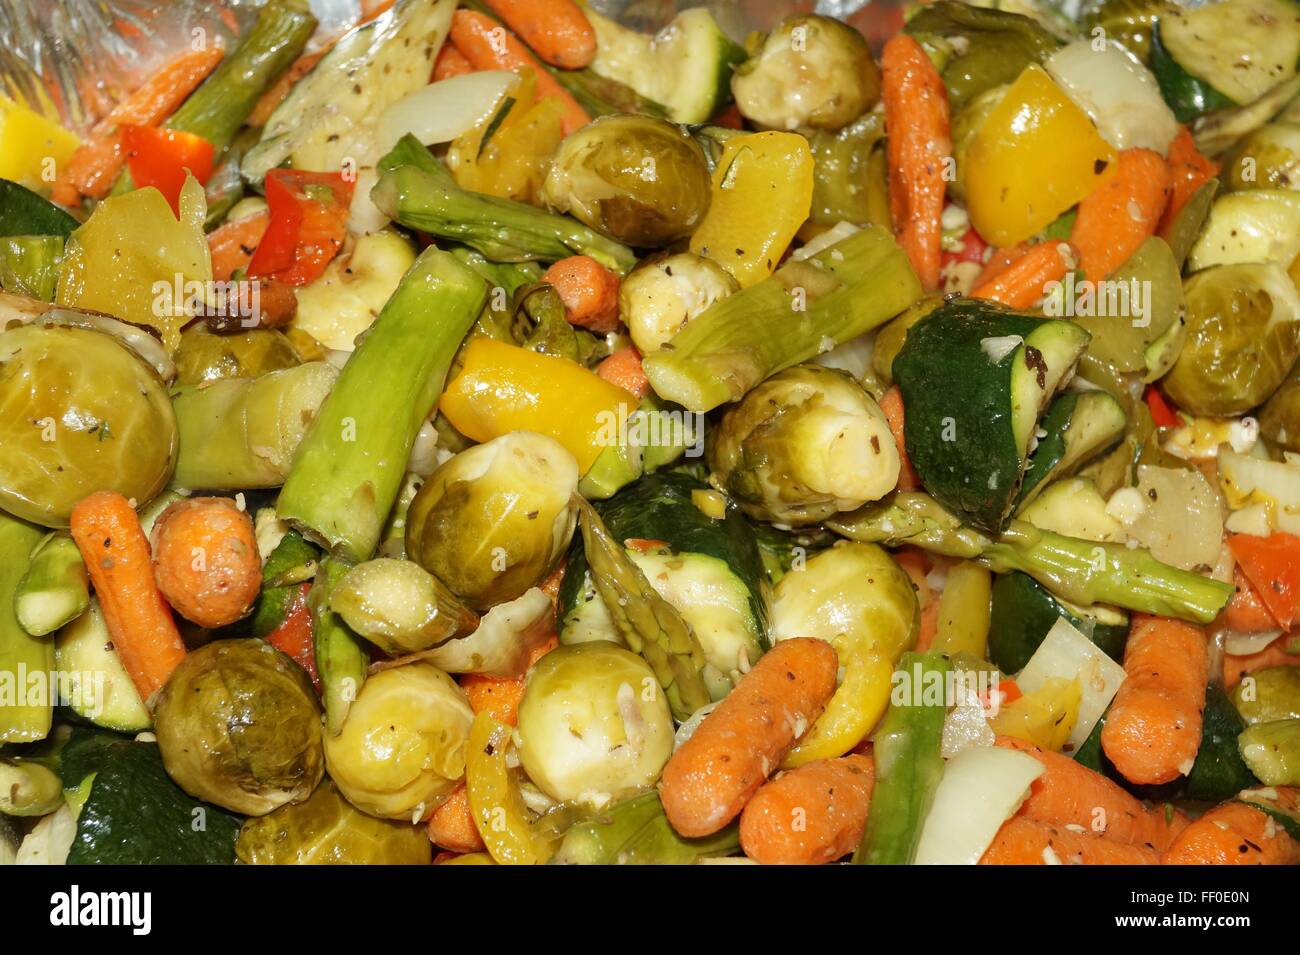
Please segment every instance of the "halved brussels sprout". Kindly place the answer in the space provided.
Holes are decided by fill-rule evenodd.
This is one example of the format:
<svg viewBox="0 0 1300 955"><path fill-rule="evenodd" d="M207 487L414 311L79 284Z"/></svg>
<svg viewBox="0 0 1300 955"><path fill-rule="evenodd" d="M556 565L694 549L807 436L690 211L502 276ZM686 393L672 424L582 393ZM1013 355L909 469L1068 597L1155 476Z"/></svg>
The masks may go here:
<svg viewBox="0 0 1300 955"><path fill-rule="evenodd" d="M462 690L448 675L431 664L416 662L374 673L365 682L351 706L338 736L325 735L325 761L328 772L346 799L363 812L383 818L416 821L427 818L451 792L465 773L465 748L474 715Z"/></svg>
<svg viewBox="0 0 1300 955"><path fill-rule="evenodd" d="M182 332L176 358L178 385L196 385L219 379L256 377L268 372L294 367L301 363L299 356L284 334L274 329L253 329L232 335L219 335L210 331L201 322Z"/></svg>
<svg viewBox="0 0 1300 955"><path fill-rule="evenodd" d="M619 289L619 311L637 348L644 356L658 349L687 322L718 301L739 290L739 284L727 270L712 260L689 252L647 259L625 278Z"/></svg>
<svg viewBox="0 0 1300 955"><path fill-rule="evenodd" d="M1260 128L1243 138L1224 161L1224 177L1230 190L1255 189L1283 189L1300 190L1300 123L1274 122Z"/></svg>
<svg viewBox="0 0 1300 955"><path fill-rule="evenodd" d="M1287 451L1300 452L1300 373L1293 369L1291 376L1265 403L1259 414L1260 434L1273 444Z"/></svg>
<svg viewBox="0 0 1300 955"><path fill-rule="evenodd" d="M862 35L846 24L822 15L793 15L783 20L765 39L760 49L736 70L731 84L738 108L745 117L761 127L782 130L839 129L855 120L874 105L880 96L880 72Z"/></svg>
<svg viewBox="0 0 1300 955"><path fill-rule="evenodd" d="M0 479L0 506L17 516L45 526L66 527L74 504L96 490L113 490L142 504L162 490L174 468L178 447L176 420L164 386L152 370L124 345L105 333L82 328L33 324L0 332Z"/></svg>
<svg viewBox="0 0 1300 955"><path fill-rule="evenodd" d="M216 640L186 655L161 692L154 713L155 731L166 771L181 788L194 797L245 815L262 816L282 805L307 799L322 777L324 766L321 741L320 707L306 672L289 657L259 639Z"/></svg>
<svg viewBox="0 0 1300 955"><path fill-rule="evenodd" d="M235 846L236 857L243 863L272 865L341 864L418 865L431 863L432 844L424 830L412 824L376 818L356 809L342 797L334 783L326 779L305 803L283 806L268 815L244 821Z"/></svg>
<svg viewBox="0 0 1300 955"><path fill-rule="evenodd" d="M1224 416L1246 412L1268 399L1281 385L1300 354L1300 297L1287 273L1274 262L1216 266L1197 273L1185 283L1188 335L1178 360L1163 381L1169 396L1184 410L1196 415Z"/></svg>
<svg viewBox="0 0 1300 955"><path fill-rule="evenodd" d="M667 699L648 664L635 654L605 640L557 648L544 656L530 672L518 716L520 762L528 775L548 796L560 801L585 801L601 805L655 782L672 752L674 727Z"/></svg>
<svg viewBox="0 0 1300 955"><path fill-rule="evenodd" d="M436 470L418 492L407 513L406 554L447 585L456 594L480 610L517 597L544 578L567 548L575 527L576 511L572 500L579 477L576 459L554 439L533 432L515 431L459 453Z"/></svg>
<svg viewBox="0 0 1300 955"><path fill-rule="evenodd" d="M710 200L710 178L705 156L699 145L679 126L643 115L614 115L602 117L564 138L543 187L542 198L554 210L570 213L585 224L626 243L640 247L661 246L690 235L703 218Z"/></svg>

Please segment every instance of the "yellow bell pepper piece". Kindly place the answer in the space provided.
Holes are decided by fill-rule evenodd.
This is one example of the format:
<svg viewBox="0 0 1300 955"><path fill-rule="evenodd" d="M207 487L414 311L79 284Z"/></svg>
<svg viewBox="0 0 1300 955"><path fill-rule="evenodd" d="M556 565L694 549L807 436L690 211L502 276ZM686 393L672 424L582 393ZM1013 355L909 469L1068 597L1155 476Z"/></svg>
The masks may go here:
<svg viewBox="0 0 1300 955"><path fill-rule="evenodd" d="M467 746L466 784L473 820L491 857L496 863L506 865L544 865L558 846L561 835L550 826L534 824L529 817L518 787L511 776L505 760L512 728L496 721L488 712L480 712L473 720Z"/></svg>
<svg viewBox="0 0 1300 955"><path fill-rule="evenodd" d="M552 437L572 453L584 474L604 449L617 443L624 422L639 406L635 395L598 377L595 373L567 359L546 355L479 335L464 346L462 370L446 385L439 407L449 422L464 435L480 443L516 430L529 430Z"/></svg>
<svg viewBox="0 0 1300 955"><path fill-rule="evenodd" d="M883 715L889 704L894 663L889 654L874 644L867 646L843 633L831 641L844 669L843 679L825 709L809 731L785 757L781 768L790 769L818 759L839 757L847 753L870 733Z"/></svg>
<svg viewBox="0 0 1300 955"><path fill-rule="evenodd" d="M795 235L810 215L814 180L814 160L807 140L798 134L785 132L763 132L732 137L727 142L712 178L711 203L708 212L691 239L690 251L714 260L731 272L744 289L771 275Z"/></svg>
<svg viewBox="0 0 1300 955"><path fill-rule="evenodd" d="M0 96L0 177L20 182L33 187L48 186L81 142L76 135L54 122L4 96Z"/></svg>
<svg viewBox="0 0 1300 955"><path fill-rule="evenodd" d="M1022 72L977 130L966 152L963 173L969 215L972 225L986 241L999 246L1010 246L1028 239L1092 192L1115 173L1116 150L1104 140L1085 112L1074 103L1039 65L1031 65Z"/></svg>
<svg viewBox="0 0 1300 955"><path fill-rule="evenodd" d="M1078 679L1066 679L1058 677L1047 680L1040 688L1001 706L996 716L990 720L990 726L996 734L1010 736L1028 741L1043 749L1059 752L1066 742L1078 718L1082 689Z"/></svg>
<svg viewBox="0 0 1300 955"><path fill-rule="evenodd" d="M982 661L986 656L991 607L991 571L974 562L965 560L955 565L949 570L939 604L936 634L931 648L951 655L964 652Z"/></svg>

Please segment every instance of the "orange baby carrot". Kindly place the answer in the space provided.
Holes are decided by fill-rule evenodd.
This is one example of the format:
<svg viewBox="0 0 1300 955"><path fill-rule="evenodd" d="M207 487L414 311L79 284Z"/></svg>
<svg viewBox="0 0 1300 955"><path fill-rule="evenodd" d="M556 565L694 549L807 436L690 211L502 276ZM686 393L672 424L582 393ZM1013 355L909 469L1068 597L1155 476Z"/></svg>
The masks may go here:
<svg viewBox="0 0 1300 955"><path fill-rule="evenodd" d="M980 865L1035 865L1058 864L1109 865L1154 865L1160 862L1159 856L1154 850L1059 827L1017 815L1006 821L980 861Z"/></svg>
<svg viewBox="0 0 1300 955"><path fill-rule="evenodd" d="M643 398L650 392L650 383L644 371L640 353L632 345L612 353L597 366L596 371L601 378L627 390L639 398Z"/></svg>
<svg viewBox="0 0 1300 955"><path fill-rule="evenodd" d="M543 656L558 646L558 639L553 637L534 649L530 655L525 673L514 677L498 677L482 674L465 674L460 677L460 684L468 699L470 705L475 713L487 711L498 722L513 726L517 724L518 708L523 695L527 669L531 668Z"/></svg>
<svg viewBox="0 0 1300 955"><path fill-rule="evenodd" d="M1049 240L1034 246L986 280L977 282L970 292L970 297L995 301L1013 308L1028 308L1047 294L1047 286L1053 282L1059 282L1075 265L1076 255L1067 243Z"/></svg>
<svg viewBox="0 0 1300 955"><path fill-rule="evenodd" d="M911 37L900 33L886 42L882 56L882 93L886 128L888 133L887 150L891 212L896 234L924 288L936 289L940 282L942 217L945 195L944 165L951 152L949 107L944 83L923 48Z"/></svg>
<svg viewBox="0 0 1300 955"><path fill-rule="evenodd" d="M1300 865L1300 842L1293 838L1269 815L1261 810L1240 802L1233 801L1224 803L1210 810L1188 826L1175 840L1163 857L1162 863L1172 865L1203 864L1226 865ZM1284 787L1274 787L1278 802L1294 810L1300 790Z"/></svg>
<svg viewBox="0 0 1300 955"><path fill-rule="evenodd" d="M187 653L171 614L154 581L149 546L134 509L125 497L113 491L98 491L87 496L74 506L70 519L70 532L80 551L96 594L110 635L124 667L147 705Z"/></svg>
<svg viewBox="0 0 1300 955"><path fill-rule="evenodd" d="M261 590L262 567L252 520L230 497L197 497L178 500L165 508L151 531L154 577L159 589L172 607L186 618L208 629L228 625L247 615Z"/></svg>
<svg viewBox="0 0 1300 955"><path fill-rule="evenodd" d="M528 67L535 72L538 98L556 96L565 106L562 129L567 134L587 124L591 117L538 61L520 40L490 17L474 11L458 9L453 16L450 39L476 70L518 70Z"/></svg>
<svg viewBox="0 0 1300 955"><path fill-rule="evenodd" d="M1069 242L1078 250L1080 264L1088 281L1096 282L1105 279L1153 234L1166 204L1170 188L1170 173L1164 158L1151 150L1135 148L1119 151L1116 172L1079 203Z"/></svg>
<svg viewBox="0 0 1300 955"><path fill-rule="evenodd" d="M605 333L617 329L619 322L619 277L590 256L578 255L564 258L551 265L543 276L543 281L552 285L565 305L566 317L571 324L599 333Z"/></svg>
<svg viewBox="0 0 1300 955"><path fill-rule="evenodd" d="M1191 196L1209 179L1218 174L1219 166L1199 152L1189 131L1186 126L1180 126L1178 134L1168 148L1167 163L1170 175L1171 189L1168 205L1160 221L1159 232L1164 235Z"/></svg>
<svg viewBox="0 0 1300 955"><path fill-rule="evenodd" d="M844 856L858 845L865 827L874 779L874 762L869 756L852 755L843 757L818 760L784 773L762 786L743 809L740 825L740 840L746 856L762 864L825 864Z"/></svg>
<svg viewBox="0 0 1300 955"><path fill-rule="evenodd" d="M589 65L596 54L596 37L590 23L580 8L571 0L486 0L486 4L545 62L564 69L580 69Z"/></svg>
<svg viewBox="0 0 1300 955"><path fill-rule="evenodd" d="M264 210L255 214L225 223L207 236L211 256L214 280L227 281L237 269L247 268L257 247L269 226L270 218L268 211Z"/></svg>
<svg viewBox="0 0 1300 955"><path fill-rule="evenodd" d="M1179 620L1135 614L1125 653L1124 668L1127 674L1112 703L1101 736L1102 749L1119 772L1133 784L1158 784L1170 782L1189 772L1199 748L1202 734L1202 717L1208 674L1207 638L1201 628Z"/></svg>
<svg viewBox="0 0 1300 955"><path fill-rule="evenodd" d="M1260 669L1286 665L1300 665L1300 655L1291 654L1286 651L1289 635L1282 634L1262 650L1255 653L1244 655L1225 654L1223 661L1223 680L1226 689L1231 689L1240 683L1244 677Z"/></svg>
<svg viewBox="0 0 1300 955"><path fill-rule="evenodd" d="M818 717L835 691L839 657L829 643L809 637L783 640L763 656L669 760L662 774L661 797L667 818L675 830L688 838L715 833L736 817L797 740Z"/></svg>
<svg viewBox="0 0 1300 955"><path fill-rule="evenodd" d="M460 783L451 794L434 812L428 820L427 829L430 840L436 845L457 853L484 852L485 846L474 822L470 807L466 783Z"/></svg>
<svg viewBox="0 0 1300 955"><path fill-rule="evenodd" d="M1226 628L1237 633L1248 634L1263 633L1282 629L1275 617L1271 614L1260 593L1248 579L1243 575L1239 567L1234 569L1234 580L1235 592L1218 619Z"/></svg>
<svg viewBox="0 0 1300 955"><path fill-rule="evenodd" d="M450 42L445 42L435 61L432 78L435 82L474 72L474 67L464 55Z"/></svg>
<svg viewBox="0 0 1300 955"><path fill-rule="evenodd" d="M920 488L920 480L912 466L906 451L905 432L905 415L900 389L896 386L891 386L880 399L879 406L884 413L899 454L901 464L898 485L898 490L909 491Z"/></svg>

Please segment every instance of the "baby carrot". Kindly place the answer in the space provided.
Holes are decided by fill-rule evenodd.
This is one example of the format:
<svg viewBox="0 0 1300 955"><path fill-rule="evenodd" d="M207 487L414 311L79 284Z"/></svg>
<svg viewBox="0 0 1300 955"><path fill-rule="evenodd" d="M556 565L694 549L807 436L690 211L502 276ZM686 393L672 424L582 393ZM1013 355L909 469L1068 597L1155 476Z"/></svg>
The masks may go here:
<svg viewBox="0 0 1300 955"><path fill-rule="evenodd" d="M851 852L859 842L865 827L874 779L874 764L869 756L851 755L845 757L816 760L784 773L763 785L744 808L740 823L740 840L746 856L762 864L822 864L831 862Z"/></svg>
<svg viewBox="0 0 1300 955"><path fill-rule="evenodd" d="M486 4L545 62L564 69L580 69L589 65L596 54L596 39L594 31L581 9L571 0L486 0Z"/></svg>
<svg viewBox="0 0 1300 955"><path fill-rule="evenodd" d="M496 721L511 726L516 725L519 704L523 696L526 672L543 656L558 646L558 639L553 637L535 648L530 655L525 674L513 677L498 677L482 674L465 674L460 677L460 684L467 697L472 710L476 713L485 711L491 714Z"/></svg>
<svg viewBox="0 0 1300 955"><path fill-rule="evenodd" d="M1241 572L1240 568L1234 568L1234 585L1237 589L1218 620L1228 629L1237 633L1248 634L1263 633L1282 629L1265 604L1260 593Z"/></svg>
<svg viewBox="0 0 1300 955"><path fill-rule="evenodd" d="M1232 800L1210 810L1182 831L1162 857L1162 863L1172 865L1203 864L1228 865L1292 865L1300 863L1300 843L1263 810ZM1296 805L1297 790L1276 787L1280 802L1284 800L1292 807Z"/></svg>
<svg viewBox="0 0 1300 955"><path fill-rule="evenodd" d="M224 224L209 234L207 238L211 256L214 280L227 281L237 269L247 268L257 247L268 227L270 219L269 212L265 210Z"/></svg>
<svg viewBox="0 0 1300 955"><path fill-rule="evenodd" d="M1133 784L1158 784L1170 782L1190 771L1200 745L1202 733L1202 717L1208 673L1207 640L1202 628L1170 618L1136 615L1131 629L1123 662L1126 675L1112 703L1101 736L1103 751L1121 774Z"/></svg>
<svg viewBox="0 0 1300 955"><path fill-rule="evenodd" d="M898 485L898 490L909 491L920 488L920 481L907 456L905 438L905 415L900 389L896 386L891 386L882 397L879 403L880 410L884 413L899 454L901 464Z"/></svg>
<svg viewBox="0 0 1300 955"><path fill-rule="evenodd" d="M432 78L435 82L474 72L474 67L464 55L451 42L445 42L435 61Z"/></svg>
<svg viewBox="0 0 1300 955"><path fill-rule="evenodd" d="M1031 743L1015 738L1002 736L997 739L996 745L1025 752L1041 762L1046 770L1032 783L1029 795L1018 814L1037 822L1064 827L1082 827L1091 833L1115 841L1163 851L1189 821L1180 811L1167 821L1163 811L1149 808L1111 780L1062 754L1042 750Z"/></svg>
<svg viewBox="0 0 1300 955"><path fill-rule="evenodd" d="M565 305L566 317L571 324L599 333L614 331L619 325L619 277L589 256L579 255L561 259L550 266L543 276L543 281L552 285Z"/></svg>
<svg viewBox="0 0 1300 955"><path fill-rule="evenodd" d="M635 347L629 346L612 353L596 367L596 372L601 378L627 390L639 398L643 398L650 392L650 384L642 366L642 357Z"/></svg>
<svg viewBox="0 0 1300 955"><path fill-rule="evenodd" d="M115 492L99 491L86 496L74 507L70 518L71 534L82 555L114 645L142 700L148 704L187 653L171 614L154 581L148 543L134 509L125 497Z"/></svg>
<svg viewBox="0 0 1300 955"><path fill-rule="evenodd" d="M951 150L949 107L944 82L921 46L909 36L900 33L886 42L882 56L882 92L886 128L888 132L887 151L891 212L896 234L924 288L933 290L939 286L941 258L941 218L945 195L944 167Z"/></svg>
<svg viewBox="0 0 1300 955"><path fill-rule="evenodd" d="M1189 131L1186 126L1180 126L1178 134L1168 148L1167 163L1170 175L1171 191L1168 205L1160 221L1159 230L1162 235L1170 227L1190 197L1207 181L1218 174L1219 166L1199 152Z"/></svg>
<svg viewBox="0 0 1300 955"><path fill-rule="evenodd" d="M1300 665L1300 655L1288 653L1286 649L1290 637L1286 634L1282 634L1262 650L1252 654L1244 655L1225 654L1223 661L1223 680L1225 688L1230 690L1241 682L1244 677L1260 669L1286 665Z"/></svg>
<svg viewBox="0 0 1300 955"><path fill-rule="evenodd" d="M466 784L462 782L453 790L451 794L434 812L428 820L427 829L430 840L436 845L457 853L485 852L485 846L472 817Z"/></svg>
<svg viewBox="0 0 1300 955"><path fill-rule="evenodd" d="M1035 865L1058 864L1108 865L1154 865L1160 862L1159 856L1154 850L1050 825L1020 816L1014 816L1003 824L993 842L980 860L980 865Z"/></svg>
<svg viewBox="0 0 1300 955"><path fill-rule="evenodd" d="M988 279L977 283L970 292L970 297L995 301L1013 308L1028 308L1044 296L1050 283L1059 281L1074 267L1076 255L1067 242L1045 241L1034 246Z"/></svg>
<svg viewBox="0 0 1300 955"><path fill-rule="evenodd" d="M783 640L763 656L669 760L662 774L661 799L669 822L678 833L689 838L716 833L736 817L797 740L818 717L835 691L838 657L830 644L810 637Z"/></svg>
<svg viewBox="0 0 1300 955"><path fill-rule="evenodd" d="M218 497L183 498L166 507L155 524L152 533L154 576L160 590L174 609L198 625L211 629L233 623L249 613L262 585L262 566L251 517L230 498Z"/></svg>
<svg viewBox="0 0 1300 955"><path fill-rule="evenodd" d="M476 70L517 70L530 67L535 73L538 98L556 96L565 107L562 123L563 131L568 134L590 122L590 116L517 38L489 16L470 10L458 9L453 16L450 39Z"/></svg>
<svg viewBox="0 0 1300 955"><path fill-rule="evenodd" d="M1168 196L1170 187L1170 173L1163 157L1151 150L1134 148L1119 152L1116 172L1079 203L1069 242L1079 251L1079 261L1087 280L1094 282L1105 279L1154 233Z"/></svg>

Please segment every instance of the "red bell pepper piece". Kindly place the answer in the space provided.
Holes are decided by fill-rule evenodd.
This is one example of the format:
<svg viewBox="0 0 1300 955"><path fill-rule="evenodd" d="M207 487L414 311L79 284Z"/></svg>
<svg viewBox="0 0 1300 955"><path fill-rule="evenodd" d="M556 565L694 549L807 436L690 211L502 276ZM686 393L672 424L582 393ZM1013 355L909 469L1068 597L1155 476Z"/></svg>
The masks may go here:
<svg viewBox="0 0 1300 955"><path fill-rule="evenodd" d="M1159 391L1153 387L1148 387L1145 394L1145 399L1151 414L1154 423L1157 428L1175 428L1181 426L1182 421L1178 414Z"/></svg>
<svg viewBox="0 0 1300 955"><path fill-rule="evenodd" d="M188 170L200 184L206 184L213 171L215 149L213 144L192 133L140 125L124 124L120 127L131 178L137 188L153 186L163 194L175 214L179 216L179 197Z"/></svg>
<svg viewBox="0 0 1300 955"><path fill-rule="evenodd" d="M246 271L249 277L262 276L293 286L306 285L318 278L343 245L353 185L338 173L320 173L274 168L266 176L266 193L270 222Z"/></svg>
<svg viewBox="0 0 1300 955"><path fill-rule="evenodd" d="M266 642L292 658L306 671L319 693L321 686L315 662L311 615L307 603L307 596L311 584L303 584L293 598L282 622L265 637Z"/></svg>

